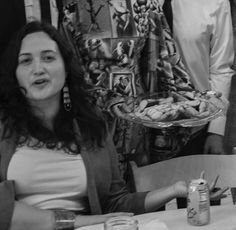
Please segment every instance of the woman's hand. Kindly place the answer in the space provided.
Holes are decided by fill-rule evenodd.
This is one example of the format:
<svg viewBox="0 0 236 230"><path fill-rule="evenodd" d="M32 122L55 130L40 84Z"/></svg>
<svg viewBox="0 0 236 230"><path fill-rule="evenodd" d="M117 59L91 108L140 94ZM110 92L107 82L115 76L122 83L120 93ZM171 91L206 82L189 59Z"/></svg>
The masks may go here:
<svg viewBox="0 0 236 230"><path fill-rule="evenodd" d="M227 196L228 195L223 194L230 188L226 187L217 189L215 187L219 177L219 176L218 174L209 186L210 194L210 201L211 199L213 201L218 200ZM201 174L200 178L204 179L205 174L204 170Z"/></svg>
<svg viewBox="0 0 236 230"><path fill-rule="evenodd" d="M216 134L209 134L205 142L204 149L204 154L219 154L223 155L226 154L223 147L223 136Z"/></svg>
<svg viewBox="0 0 236 230"><path fill-rule="evenodd" d="M210 196L210 200L218 200L225 197L227 196L224 194L229 188L227 187L216 189L215 188L217 182L219 177L219 175L218 174L209 186ZM183 181L178 181L173 185L174 193L175 197L187 197L188 187L187 183ZM202 171L200 177L202 179L204 179L205 173L206 172Z"/></svg>
<svg viewBox="0 0 236 230"><path fill-rule="evenodd" d="M98 224L103 223L108 219L112 217L121 216L131 216L135 215L133 213L123 212L117 212L113 213L110 213L102 215L78 215L76 218L75 222L75 226L76 228L84 226Z"/></svg>

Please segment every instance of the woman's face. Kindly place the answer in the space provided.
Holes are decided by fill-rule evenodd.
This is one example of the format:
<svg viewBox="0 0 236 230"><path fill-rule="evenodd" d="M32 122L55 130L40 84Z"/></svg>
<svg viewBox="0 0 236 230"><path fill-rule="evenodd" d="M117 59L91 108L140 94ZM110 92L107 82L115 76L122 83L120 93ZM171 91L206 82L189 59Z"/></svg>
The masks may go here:
<svg viewBox="0 0 236 230"><path fill-rule="evenodd" d="M51 100L55 100L58 102L60 99L60 93L64 85L66 76L64 61L57 45L55 41L50 38L45 32L35 32L26 36L22 41L21 47L18 58L18 65L16 71L16 77L19 84L22 87L26 90L26 98L30 101L35 102Z"/></svg>

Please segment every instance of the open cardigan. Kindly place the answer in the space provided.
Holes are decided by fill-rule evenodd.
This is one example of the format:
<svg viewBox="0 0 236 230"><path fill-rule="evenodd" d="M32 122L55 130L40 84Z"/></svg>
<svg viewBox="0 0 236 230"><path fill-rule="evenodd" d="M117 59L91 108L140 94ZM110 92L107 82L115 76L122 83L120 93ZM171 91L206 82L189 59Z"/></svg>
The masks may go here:
<svg viewBox="0 0 236 230"><path fill-rule="evenodd" d="M87 173L88 197L91 213L92 214L100 214L112 212L132 212L136 214L144 213L144 201L146 196L146 192L142 193L130 193L128 192L124 181L119 173L117 155L116 150L110 137L108 139L102 148L90 150L83 147L81 151L81 155L84 161ZM10 226L11 220L13 214L15 198L14 181L7 180L7 171L9 163L16 149L16 137L13 136L9 139L5 140L1 140L0 145L0 222L1 230L8 230Z"/></svg>

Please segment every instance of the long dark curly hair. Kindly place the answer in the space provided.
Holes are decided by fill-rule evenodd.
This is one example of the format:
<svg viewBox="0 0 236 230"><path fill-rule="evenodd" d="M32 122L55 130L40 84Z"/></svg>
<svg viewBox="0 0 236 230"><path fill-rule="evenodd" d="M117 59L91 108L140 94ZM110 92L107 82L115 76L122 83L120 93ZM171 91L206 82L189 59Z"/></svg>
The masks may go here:
<svg viewBox="0 0 236 230"><path fill-rule="evenodd" d="M71 147L74 143L78 143L78 139L84 142L97 146L102 146L103 142L107 135L106 128L106 123L102 114L93 103L94 100L87 89L89 88L84 79L84 75L80 68L72 50L62 35L51 25L35 21L27 24L17 33L11 41L4 57L4 62L1 66L0 75L0 116L3 126L2 138L9 138L15 133L19 136L20 144L27 144L32 137L37 140L32 147L40 147L43 145L49 148L57 148L58 144L66 150L78 152ZM18 57L21 47L22 40L25 36L35 32L45 32L50 38L56 42L58 46L64 61L67 74L67 82L72 105L72 110L69 112L64 109L62 102L58 113L54 121L54 127L53 131L44 126L42 121L38 117L34 115L33 111L20 87L16 78L16 70L18 63Z"/></svg>

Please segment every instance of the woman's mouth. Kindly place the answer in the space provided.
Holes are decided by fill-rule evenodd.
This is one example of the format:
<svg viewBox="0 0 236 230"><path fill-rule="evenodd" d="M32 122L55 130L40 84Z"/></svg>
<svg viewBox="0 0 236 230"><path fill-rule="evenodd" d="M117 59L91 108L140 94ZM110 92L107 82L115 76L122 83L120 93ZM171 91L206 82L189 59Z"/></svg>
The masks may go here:
<svg viewBox="0 0 236 230"><path fill-rule="evenodd" d="M38 87L42 87L46 85L49 81L46 79L39 79L35 81L34 80L33 85L34 85Z"/></svg>

